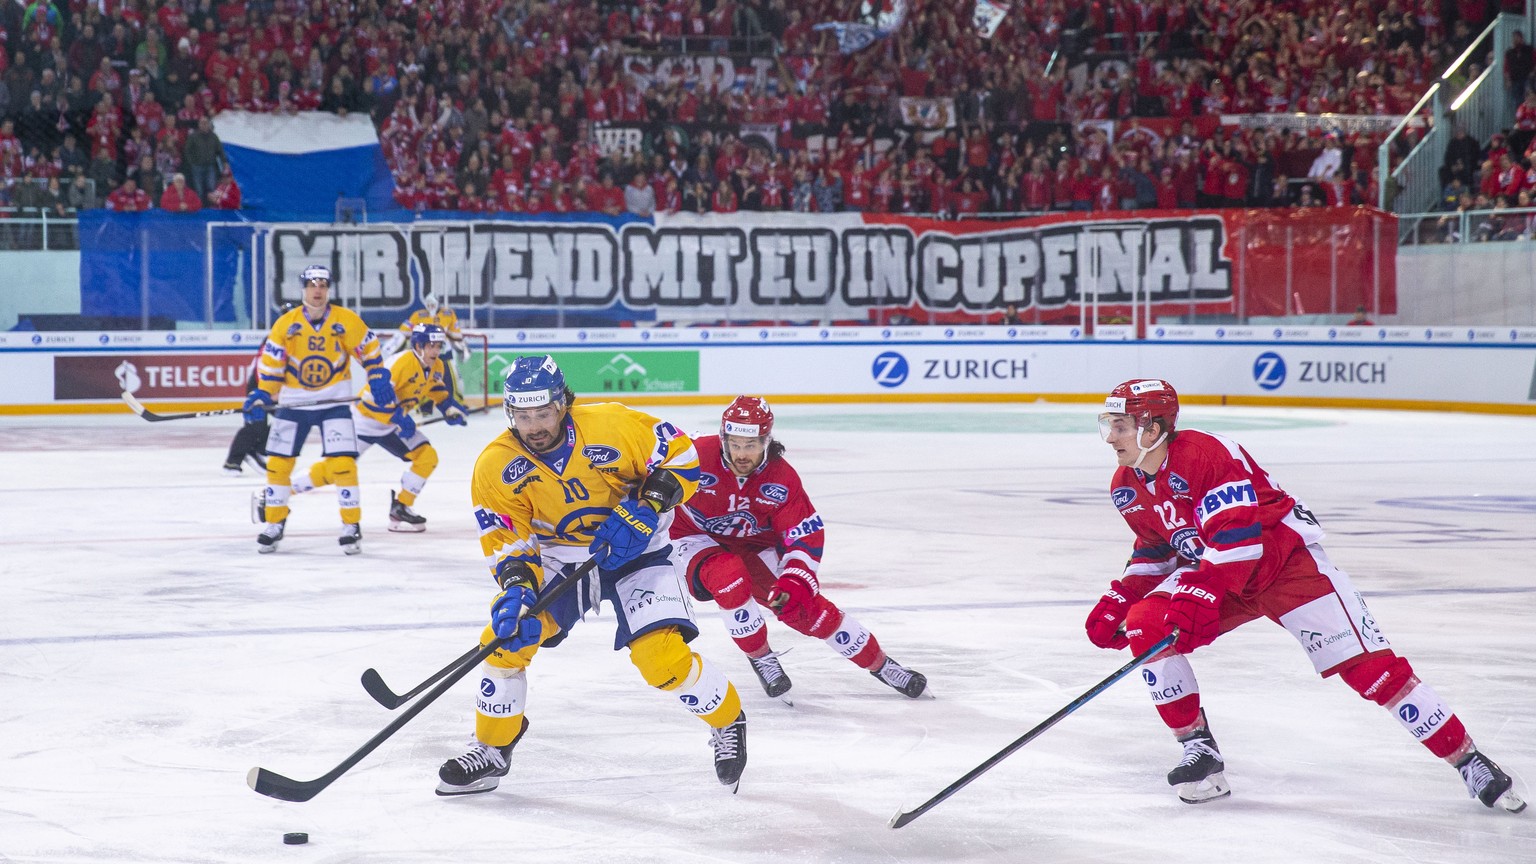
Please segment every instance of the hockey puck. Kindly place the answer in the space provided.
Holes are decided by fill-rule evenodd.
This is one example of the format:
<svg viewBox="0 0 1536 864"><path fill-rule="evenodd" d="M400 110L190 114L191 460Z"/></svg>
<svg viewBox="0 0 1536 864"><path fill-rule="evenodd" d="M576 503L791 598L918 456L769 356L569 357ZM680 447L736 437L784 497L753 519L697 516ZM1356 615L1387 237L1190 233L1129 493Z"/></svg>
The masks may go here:
<svg viewBox="0 0 1536 864"><path fill-rule="evenodd" d="M301 832L292 832L283 834L283 843L286 845L299 845L306 844L309 838L307 833Z"/></svg>

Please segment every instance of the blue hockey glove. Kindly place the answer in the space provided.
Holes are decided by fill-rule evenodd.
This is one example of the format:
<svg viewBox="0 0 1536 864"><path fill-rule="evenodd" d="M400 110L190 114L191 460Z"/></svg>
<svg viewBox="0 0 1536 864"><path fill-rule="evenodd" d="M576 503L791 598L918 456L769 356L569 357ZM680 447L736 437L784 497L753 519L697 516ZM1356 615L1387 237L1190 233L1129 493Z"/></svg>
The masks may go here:
<svg viewBox="0 0 1536 864"><path fill-rule="evenodd" d="M402 439L408 439L415 435L416 431L416 424L414 419L406 412L397 408L391 416L391 421L397 428L398 435Z"/></svg>
<svg viewBox="0 0 1536 864"><path fill-rule="evenodd" d="M395 404L397 399L388 368L374 368L368 372L368 384L373 402L380 408L387 408Z"/></svg>
<svg viewBox="0 0 1536 864"><path fill-rule="evenodd" d="M275 403L271 395L259 388L249 393L243 405L243 419L248 423L259 423L266 419L267 411L275 409Z"/></svg>
<svg viewBox="0 0 1536 864"><path fill-rule="evenodd" d="M462 426L467 425L467 419L465 407L450 397L444 399L440 405L445 420L449 425Z"/></svg>
<svg viewBox="0 0 1536 864"><path fill-rule="evenodd" d="M542 630L541 622L534 616L519 618L523 611L535 602L536 597L532 589L522 584L514 584L496 596L492 603L491 626L497 637L503 641L502 649L514 652L538 643Z"/></svg>
<svg viewBox="0 0 1536 864"><path fill-rule="evenodd" d="M598 566L605 570L617 569L632 561L646 550L658 526L660 514L654 509L641 503L635 499L628 499L615 506L605 521L599 525L588 550L598 556Z"/></svg>

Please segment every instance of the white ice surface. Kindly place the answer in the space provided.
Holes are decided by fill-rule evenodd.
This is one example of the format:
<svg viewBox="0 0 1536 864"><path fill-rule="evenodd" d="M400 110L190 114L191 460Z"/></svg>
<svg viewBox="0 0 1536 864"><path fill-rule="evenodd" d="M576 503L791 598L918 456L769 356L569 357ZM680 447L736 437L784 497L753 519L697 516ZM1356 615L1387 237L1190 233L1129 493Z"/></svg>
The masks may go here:
<svg viewBox="0 0 1536 864"><path fill-rule="evenodd" d="M0 418L0 861L9 862L933 862L1505 862L1536 862L1536 807L1519 817L1490 811L1468 798L1455 771L1427 753L1384 710L1313 674L1303 652L1279 627L1256 621L1194 656L1211 722L1229 764L1232 798L1198 807L1181 804L1162 778L1179 754L1135 677L1122 682L906 828L888 829L893 813L926 800L1117 668L1129 655L1092 648L1080 622L1129 552L1129 534L1107 498L1111 457L1086 406L781 406L778 430L828 524L826 591L873 630L893 657L928 674L938 699L909 702L819 644L769 624L795 684L793 709L767 699L709 603L700 605L700 650L737 681L750 719L750 765L735 797L715 783L705 727L644 683L623 654L611 652L612 615L583 622L563 646L541 653L530 673L530 728L499 791L453 800L434 796L435 770L471 737L475 677L465 680L313 801L295 805L258 796L244 782L252 765L304 780L322 775L391 720L357 685L365 667L403 691L472 645L492 594L467 508L468 471L498 418L481 415L466 429L427 427L443 459L417 508L431 520L425 535L388 534L385 503L403 464L376 450L362 459L364 554L342 556L331 492L300 498L280 553L257 556L247 500L259 478L227 479L218 472L233 424L228 418L150 424L133 417ZM1366 594L1385 634L1457 711L1483 749L1510 770L1528 800L1536 773L1536 679L1529 660L1536 582L1531 563L1536 515L1536 428L1528 417L1189 408L1183 423L1231 433L1324 521L1330 554ZM694 432L713 426L718 408L656 409ZM282 846L287 831L308 831L308 846Z"/></svg>

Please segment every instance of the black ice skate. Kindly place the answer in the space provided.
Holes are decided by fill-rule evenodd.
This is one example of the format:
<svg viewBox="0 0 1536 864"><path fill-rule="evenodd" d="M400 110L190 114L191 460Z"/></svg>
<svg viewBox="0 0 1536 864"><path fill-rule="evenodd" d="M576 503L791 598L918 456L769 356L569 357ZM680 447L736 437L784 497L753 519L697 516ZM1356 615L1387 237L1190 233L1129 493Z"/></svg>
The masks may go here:
<svg viewBox="0 0 1536 864"><path fill-rule="evenodd" d="M1229 796L1232 792L1224 777L1224 762L1214 738L1210 732L1202 708L1199 728L1178 739L1183 746L1184 755L1179 764L1166 776L1170 785L1177 787L1180 799L1186 803L1197 804Z"/></svg>
<svg viewBox="0 0 1536 864"><path fill-rule="evenodd" d="M524 716L521 727L512 742L504 746L496 747L475 741L464 755L449 760L442 765L439 771L439 784L435 793L440 796L464 795L492 791L499 785L499 779L509 773L509 758L515 746L527 732L529 721Z"/></svg>
<svg viewBox="0 0 1536 864"><path fill-rule="evenodd" d="M392 491L389 515L390 521L389 530L393 532L411 533L424 532L427 519L417 513L410 507L398 501L394 492Z"/></svg>
<svg viewBox="0 0 1536 864"><path fill-rule="evenodd" d="M265 488L252 491L251 504L251 519L254 524L266 524Z"/></svg>
<svg viewBox="0 0 1536 864"><path fill-rule="evenodd" d="M1526 803L1514 793L1512 779L1494 762L1475 749L1455 765L1466 784L1470 797L1476 798L1489 808L1499 807L1511 813L1519 813L1525 809Z"/></svg>
<svg viewBox="0 0 1536 864"><path fill-rule="evenodd" d="M792 682L783 669L777 653L771 652L761 657L749 657L751 665L766 693L771 697L776 698L788 705L794 705L787 693L792 688Z"/></svg>
<svg viewBox="0 0 1536 864"><path fill-rule="evenodd" d="M283 538L286 519L282 522L267 524L257 538L257 551L264 554L275 552L279 543Z"/></svg>
<svg viewBox="0 0 1536 864"><path fill-rule="evenodd" d="M738 790L740 778L747 761L746 740L746 723L744 711L733 722L724 728L712 729L710 740L714 750L715 769L720 783L730 788L733 794Z"/></svg>
<svg viewBox="0 0 1536 864"><path fill-rule="evenodd" d="M904 667L887 657L881 667L876 670L870 670L870 674L889 686L909 697L915 699L923 695L927 689L927 679L923 674Z"/></svg>
<svg viewBox="0 0 1536 864"><path fill-rule="evenodd" d="M227 461L223 466L223 471L226 476L239 476L243 474L242 463L238 461L232 462Z"/></svg>
<svg viewBox="0 0 1536 864"><path fill-rule="evenodd" d="M358 524L344 523L338 542L346 555L354 555L361 552L360 546L361 530Z"/></svg>

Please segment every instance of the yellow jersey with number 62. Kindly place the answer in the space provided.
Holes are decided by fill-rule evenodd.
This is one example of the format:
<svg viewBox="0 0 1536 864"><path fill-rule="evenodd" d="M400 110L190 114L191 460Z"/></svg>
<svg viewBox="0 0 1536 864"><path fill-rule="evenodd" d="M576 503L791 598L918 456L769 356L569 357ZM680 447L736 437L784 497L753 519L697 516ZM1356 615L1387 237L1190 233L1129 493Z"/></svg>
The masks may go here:
<svg viewBox="0 0 1536 864"><path fill-rule="evenodd" d="M573 406L568 413L561 445L549 453L534 454L510 431L505 431L484 448L475 465L471 491L483 554L493 575L501 561L509 557L529 565L543 584L540 550L548 545L587 548L595 530L618 503L633 494L652 471L663 467L674 472L684 488L684 501L696 492L701 469L691 438L669 423L618 403L607 402Z"/></svg>
<svg viewBox="0 0 1536 864"><path fill-rule="evenodd" d="M355 357L367 371L382 365L380 346L368 327L357 314L343 307L330 304L323 319L317 322L308 320L301 305L279 317L272 327L258 364L258 386L276 399L279 404L349 399L354 396L349 360Z"/></svg>

